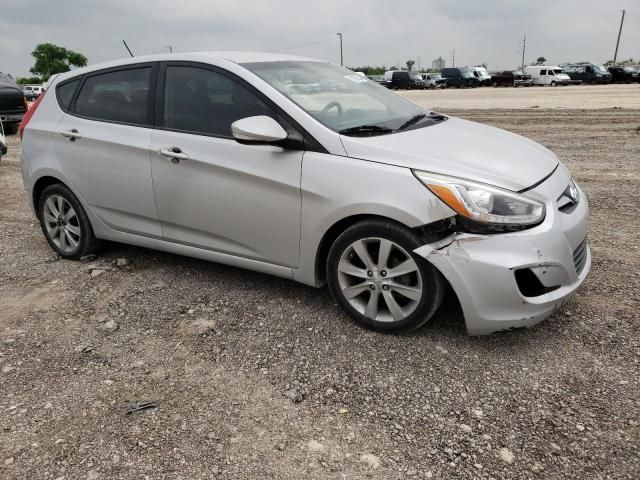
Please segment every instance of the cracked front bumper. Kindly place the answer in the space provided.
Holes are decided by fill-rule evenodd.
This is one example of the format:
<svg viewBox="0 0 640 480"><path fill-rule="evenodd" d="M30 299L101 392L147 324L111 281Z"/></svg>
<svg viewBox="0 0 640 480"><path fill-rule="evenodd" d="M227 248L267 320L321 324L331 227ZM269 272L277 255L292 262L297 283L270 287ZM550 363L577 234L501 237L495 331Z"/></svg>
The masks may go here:
<svg viewBox="0 0 640 480"><path fill-rule="evenodd" d="M588 208L586 198L581 190L578 205L568 214L558 210L556 201L567 186L571 178L569 172L562 166L546 181L526 194L544 201L547 206L547 215L543 223L533 228L518 232L493 235L459 234L449 238L449 242L422 246L414 251L434 265L448 281L459 299L469 335L481 335L499 331L532 326L548 317L573 296L588 274L591 263L591 252L586 244ZM544 287L555 287L552 291L535 296L524 296L516 281L515 270L530 269Z"/></svg>

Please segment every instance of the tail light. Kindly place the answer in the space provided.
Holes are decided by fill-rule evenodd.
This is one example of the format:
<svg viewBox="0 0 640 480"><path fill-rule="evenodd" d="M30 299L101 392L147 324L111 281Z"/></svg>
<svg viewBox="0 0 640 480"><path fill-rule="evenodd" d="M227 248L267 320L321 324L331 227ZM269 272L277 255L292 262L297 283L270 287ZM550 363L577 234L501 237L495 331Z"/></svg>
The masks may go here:
<svg viewBox="0 0 640 480"><path fill-rule="evenodd" d="M21 139L23 138L24 130L34 114L37 108L46 94L46 89L35 101L25 114L19 126L19 134ZM26 105L26 98L25 103Z"/></svg>

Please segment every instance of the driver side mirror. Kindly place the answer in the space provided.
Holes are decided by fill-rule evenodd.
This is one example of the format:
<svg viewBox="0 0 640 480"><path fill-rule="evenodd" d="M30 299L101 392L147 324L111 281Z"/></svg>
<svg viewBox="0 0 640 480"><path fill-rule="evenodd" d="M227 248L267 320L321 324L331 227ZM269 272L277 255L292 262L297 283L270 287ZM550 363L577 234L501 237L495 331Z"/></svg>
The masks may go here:
<svg viewBox="0 0 640 480"><path fill-rule="evenodd" d="M262 115L243 118L232 123L231 128L232 134L235 139L242 143L256 143L269 144L279 142L287 139L288 135L284 128L272 118L267 116Z"/></svg>

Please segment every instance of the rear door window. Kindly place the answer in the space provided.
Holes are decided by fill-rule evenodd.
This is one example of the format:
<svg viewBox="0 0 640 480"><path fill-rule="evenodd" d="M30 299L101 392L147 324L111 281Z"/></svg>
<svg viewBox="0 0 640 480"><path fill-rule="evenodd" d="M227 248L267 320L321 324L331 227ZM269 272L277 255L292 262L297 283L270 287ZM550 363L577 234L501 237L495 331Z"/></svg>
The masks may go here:
<svg viewBox="0 0 640 480"><path fill-rule="evenodd" d="M545 75L547 74L547 70L541 70L540 73L540 75Z"/></svg>
<svg viewBox="0 0 640 480"><path fill-rule="evenodd" d="M137 125L148 125L148 109L151 71L151 67L143 67L116 71L94 75L87 78L82 86L75 103L74 113L92 119Z"/></svg>

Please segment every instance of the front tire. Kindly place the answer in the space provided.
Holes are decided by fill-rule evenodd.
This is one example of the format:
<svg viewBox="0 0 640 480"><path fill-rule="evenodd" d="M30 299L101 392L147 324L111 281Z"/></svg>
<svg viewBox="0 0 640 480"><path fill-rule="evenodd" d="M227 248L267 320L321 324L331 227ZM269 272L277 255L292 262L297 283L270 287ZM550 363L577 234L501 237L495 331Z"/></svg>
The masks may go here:
<svg viewBox="0 0 640 480"><path fill-rule="evenodd" d="M42 192L38 204L38 215L44 235L51 247L62 257L68 259L78 259L86 255L95 253L99 250L100 242L95 236L86 212L75 195L64 184L55 184L48 187Z"/></svg>
<svg viewBox="0 0 640 480"><path fill-rule="evenodd" d="M411 230L390 221L380 220L367 220L354 225L343 232L332 245L327 260L327 278L330 292L335 300L360 326L377 331L388 332L410 331L418 328L428 322L441 304L445 291L445 283L440 273L426 260L412 252L424 243Z"/></svg>

